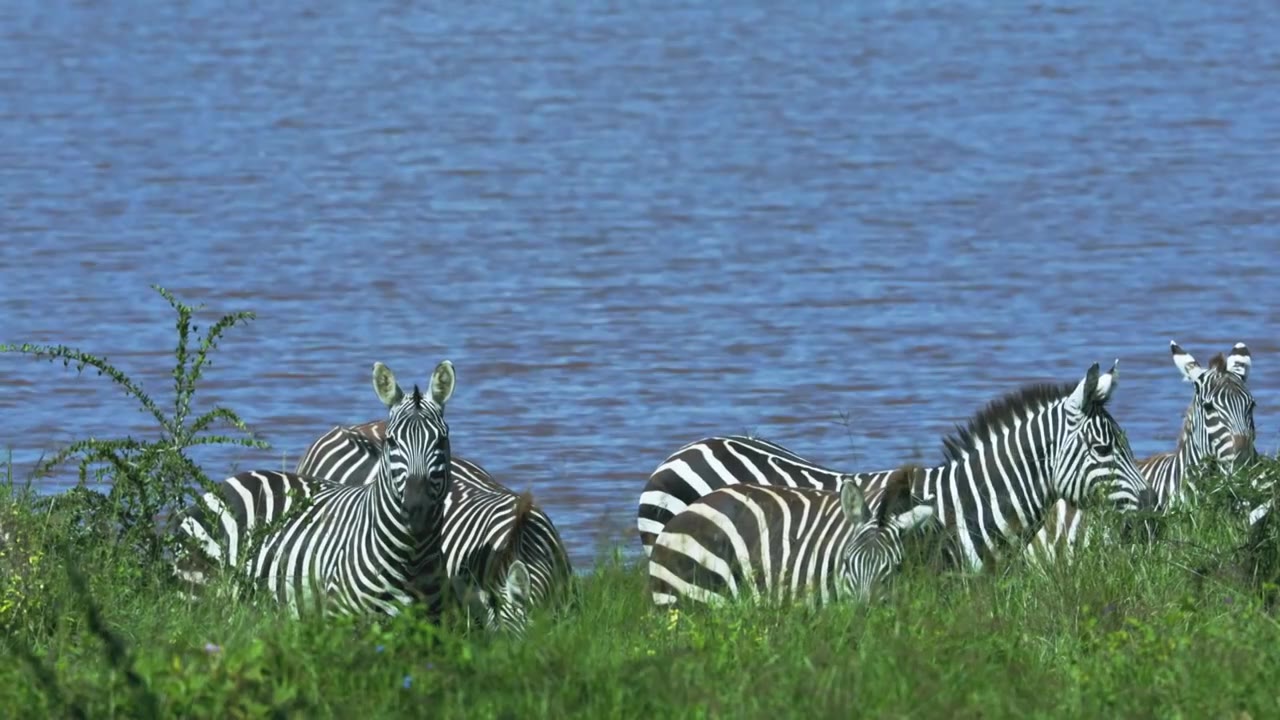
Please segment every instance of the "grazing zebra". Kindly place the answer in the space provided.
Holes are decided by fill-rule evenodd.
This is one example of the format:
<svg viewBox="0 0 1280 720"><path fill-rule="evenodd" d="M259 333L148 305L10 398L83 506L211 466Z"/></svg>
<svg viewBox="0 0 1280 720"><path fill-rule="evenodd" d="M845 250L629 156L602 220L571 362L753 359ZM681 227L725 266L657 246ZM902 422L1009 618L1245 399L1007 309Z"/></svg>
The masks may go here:
<svg viewBox="0 0 1280 720"><path fill-rule="evenodd" d="M1170 346L1173 361L1186 382L1193 383L1193 397L1184 414L1182 429L1175 449L1140 460L1137 464L1155 495L1155 510L1165 511L1182 503L1189 494L1194 494L1193 473L1211 459L1229 473L1256 458L1254 416L1255 402L1246 384L1251 366L1250 351L1244 343L1236 343L1227 357L1220 353L1211 359L1208 369L1201 367L1193 357L1172 340ZM1079 533L1081 513L1060 499L1034 544L1051 557L1056 548Z"/></svg>
<svg viewBox="0 0 1280 720"><path fill-rule="evenodd" d="M441 551L444 503L450 487L450 444L443 408L455 389L455 371L447 359L436 367L430 383L430 397L424 397L417 386L405 394L386 365L375 363L372 382L379 399L388 407L387 436L378 458L375 482L354 488L293 473L256 471L237 474L178 515L178 533L195 544L178 554L175 567L180 577L196 585L205 584L208 563L233 568L266 585L272 596L298 616L303 605L314 603L341 614L375 612L396 615L404 603L424 602L433 618L442 611L446 592Z"/></svg>
<svg viewBox="0 0 1280 720"><path fill-rule="evenodd" d="M803 599L817 605L853 600L865 602L899 569L903 554L903 535L916 530L933 516L932 505L912 506L912 474L924 474L919 468L891 471L882 489L872 491L868 499L851 476L845 476L838 493L808 488L741 484L722 487L698 499L669 521L655 542L649 564L649 587L656 606L672 606L682 598L705 604L718 604L745 596L776 601Z"/></svg>
<svg viewBox="0 0 1280 720"><path fill-rule="evenodd" d="M528 605L561 605L569 600L572 589L572 567L565 547L550 517L535 505L529 493L518 495L495 481L481 466L456 455L452 457L452 484L444 506L443 550L446 572L467 608L489 628L523 633L527 625ZM376 480L377 460L385 434L386 422L376 421L350 427L337 426L320 437L306 451L297 466L296 473L351 485L362 485ZM519 600L521 607L511 605Z"/></svg>
<svg viewBox="0 0 1280 720"><path fill-rule="evenodd" d="M1116 366L1103 375L1095 363L1077 385L1030 384L990 403L944 443L945 465L926 470L913 495L932 503L937 520L948 528L964 566L978 570L1002 542L1030 539L1030 534L1040 529L1049 505L1059 497L1082 503L1095 487L1108 486L1110 500L1124 511L1149 506L1155 500L1134 463L1130 446L1105 406L1117 386ZM667 521L700 497L726 485L759 484L836 490L843 474L812 464L775 444L755 439L719 436L684 446L660 465L651 476L640 498L637 523L647 552ZM853 474L865 492L884 485L890 471Z"/></svg>

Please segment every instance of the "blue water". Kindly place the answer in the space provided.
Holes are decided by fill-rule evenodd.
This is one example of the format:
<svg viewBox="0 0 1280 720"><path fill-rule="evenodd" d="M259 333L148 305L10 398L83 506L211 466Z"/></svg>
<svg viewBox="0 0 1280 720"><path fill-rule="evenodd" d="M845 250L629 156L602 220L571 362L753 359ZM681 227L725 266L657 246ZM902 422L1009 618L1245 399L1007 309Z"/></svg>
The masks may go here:
<svg viewBox="0 0 1280 720"><path fill-rule="evenodd" d="M228 335L209 374L203 400L233 406L274 448L201 453L212 472L291 466L310 441L330 427L383 415L369 382L372 362L382 359L407 382L425 382L439 358L455 361L459 387L448 411L456 449L514 488L532 487L582 563L606 540L636 550L634 508L647 474L681 444L712 433L755 431L816 459L853 471L939 457L941 435L988 400L1029 380L1078 380L1091 363L1121 358L1121 388L1112 405L1140 456L1172 447L1189 394L1167 354L1172 337L1203 361L1239 340L1252 347L1261 449L1277 449L1277 259L1280 255L1280 3L1109 3L871 2L824 8L778 3L515 3L431 8L374 0L309 11L289 3L9 2L0 12L0 341L63 343L102 353L168 399L173 313L147 286L157 282L215 314L251 308L258 321ZM10 446L20 478L40 455L76 437L148 433L148 421L105 381L11 355L0 359L0 446Z"/></svg>

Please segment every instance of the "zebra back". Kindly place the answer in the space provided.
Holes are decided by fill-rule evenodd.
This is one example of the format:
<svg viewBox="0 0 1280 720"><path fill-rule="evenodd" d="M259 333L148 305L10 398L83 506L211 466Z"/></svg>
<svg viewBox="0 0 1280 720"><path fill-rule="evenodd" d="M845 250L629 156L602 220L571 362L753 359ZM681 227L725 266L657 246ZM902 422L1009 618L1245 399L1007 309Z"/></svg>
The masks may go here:
<svg viewBox="0 0 1280 720"><path fill-rule="evenodd" d="M722 487L739 484L752 484L837 491L846 474L817 464L776 443L757 437L729 435L711 437L686 444L661 463L651 474L639 499L637 524L644 552L651 556L653 543L668 521L698 499ZM866 489L881 488L893 470L853 474L858 483Z"/></svg>

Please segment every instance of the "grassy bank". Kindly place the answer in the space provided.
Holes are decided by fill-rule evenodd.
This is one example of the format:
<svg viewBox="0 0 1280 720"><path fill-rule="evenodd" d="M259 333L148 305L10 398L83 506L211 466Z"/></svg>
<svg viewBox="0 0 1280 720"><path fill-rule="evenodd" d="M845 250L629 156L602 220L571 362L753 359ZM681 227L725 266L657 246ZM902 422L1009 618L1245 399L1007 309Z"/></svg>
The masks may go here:
<svg viewBox="0 0 1280 720"><path fill-rule="evenodd" d="M904 575L885 606L820 611L750 607L668 614L650 609L638 568L606 560L582 581L582 606L569 618L538 617L526 642L437 631L413 616L372 622L291 620L270 609L228 603L192 605L158 581L147 582L137 559L77 536L64 517L7 497L3 516L11 537L5 548L5 592L0 614L8 629L0 669L0 706L33 717L136 717L258 717L281 711L308 717L993 717L1063 716L1186 717L1273 717L1279 712L1280 628L1254 582L1220 564L1240 538L1223 517L1209 515L1197 530L1182 522L1178 534L1196 539L1138 553L1086 552L1072 569L1040 574L1023 569L977 577L928 577L922 571ZM70 558L85 570L83 586L67 569Z"/></svg>
<svg viewBox="0 0 1280 720"><path fill-rule="evenodd" d="M670 614L650 608L642 568L607 555L581 583L580 606L568 617L537 616L525 642L433 627L418 618L291 620L275 609L241 602L190 603L171 584L152 520L208 480L184 453L193 445L226 442L255 443L234 413L218 407L197 415L192 404L200 369L220 333L248 316L228 316L195 339L191 308L169 298L178 314L174 410L164 410L100 358L64 348L7 348L97 368L157 417L156 437L79 442L56 460L75 460L85 480L101 475L112 482L108 495L81 489L43 498L5 482L0 494L0 717L438 717L443 718L612 717L1170 717L1259 718L1280 716L1280 627L1270 606L1279 567L1271 525L1252 539L1218 493L1168 519L1162 544L1146 549L1094 545L1069 566L1039 572L1015 563L982 576L935 575L910 567L883 606L812 610L744 606ZM216 424L242 434L208 435Z"/></svg>

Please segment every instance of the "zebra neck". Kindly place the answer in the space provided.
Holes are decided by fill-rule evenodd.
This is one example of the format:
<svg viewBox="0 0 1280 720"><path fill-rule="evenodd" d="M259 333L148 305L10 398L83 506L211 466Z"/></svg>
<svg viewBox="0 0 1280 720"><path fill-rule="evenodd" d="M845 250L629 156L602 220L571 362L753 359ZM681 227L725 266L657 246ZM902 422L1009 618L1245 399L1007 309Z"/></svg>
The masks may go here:
<svg viewBox="0 0 1280 720"><path fill-rule="evenodd" d="M958 495L973 497L986 506L993 494L1000 506L999 511L1006 516L1012 514L1020 523L1037 525L1059 493L1050 481L1056 445L1051 438L1046 447L1020 447L1021 459L1008 458L1004 450L1004 438L996 438L977 446L963 457L944 465L928 469L913 487L913 496L935 503L935 508L950 516L954 514ZM1004 478L1008 478L1015 488L1006 484ZM970 505L972 501L963 501L961 506Z"/></svg>
<svg viewBox="0 0 1280 720"><path fill-rule="evenodd" d="M428 517L410 518L408 491L406 478L393 476L384 466L380 464L369 499L372 516L380 518L413 540L415 544L421 544L423 537L415 525L430 524L435 518L428 512Z"/></svg>
<svg viewBox="0 0 1280 720"><path fill-rule="evenodd" d="M373 482L385 496L389 495L395 501L395 505L400 506L403 502L406 482L404 476L397 478L391 473L384 459L380 460L374 478Z"/></svg>
<svg viewBox="0 0 1280 720"><path fill-rule="evenodd" d="M1194 398L1186 413L1179 435L1175 451L1184 466L1192 466L1199 462L1208 452L1208 443L1207 432L1203 432L1204 425L1202 421L1197 421L1197 414Z"/></svg>
<svg viewBox="0 0 1280 720"><path fill-rule="evenodd" d="M1212 454L1209 448L1209 439L1201 434L1184 431L1178 442L1177 453L1180 464L1184 469L1197 466Z"/></svg>
<svg viewBox="0 0 1280 720"><path fill-rule="evenodd" d="M1172 465L1168 470L1169 474L1166 482L1179 498L1189 492L1195 493L1194 475L1193 470L1200 468L1213 456L1208 447L1208 439L1201 442L1194 440L1189 442L1181 443ZM1194 438L1201 438L1197 433Z"/></svg>

